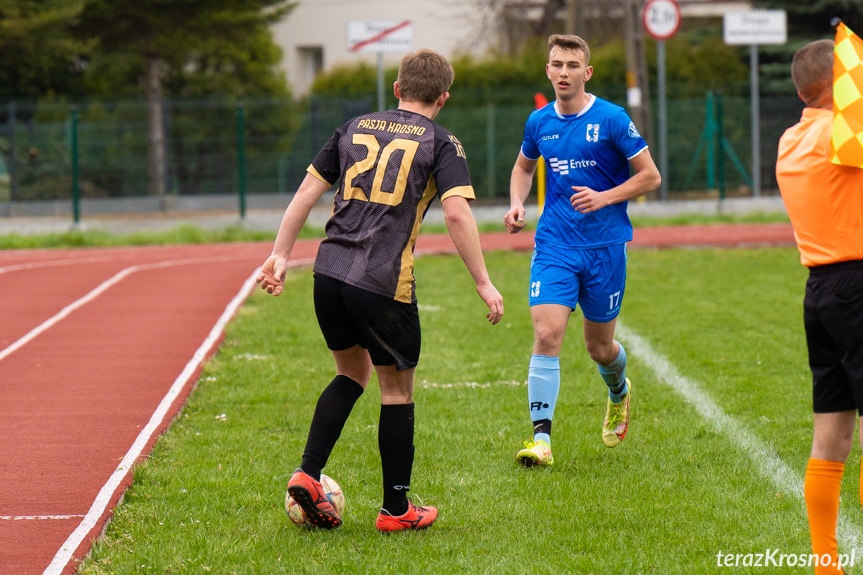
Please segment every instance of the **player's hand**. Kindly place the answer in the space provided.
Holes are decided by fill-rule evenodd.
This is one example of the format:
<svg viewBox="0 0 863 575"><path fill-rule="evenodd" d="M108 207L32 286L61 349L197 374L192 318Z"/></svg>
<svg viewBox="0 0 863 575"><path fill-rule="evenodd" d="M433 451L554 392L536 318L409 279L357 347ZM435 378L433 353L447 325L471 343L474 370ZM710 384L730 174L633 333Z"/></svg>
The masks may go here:
<svg viewBox="0 0 863 575"><path fill-rule="evenodd" d="M491 283L480 285L477 286L477 292L489 308L489 312L486 317L493 326L500 321L504 314L503 297Z"/></svg>
<svg viewBox="0 0 863 575"><path fill-rule="evenodd" d="M286 258L279 256L271 255L264 263L256 279L261 288L274 296L278 296L283 291L287 265Z"/></svg>
<svg viewBox="0 0 863 575"><path fill-rule="evenodd" d="M573 208L578 212L584 214L594 212L608 205L605 195L601 193L584 186L571 186L572 189L575 193L571 196L570 201Z"/></svg>
<svg viewBox="0 0 863 575"><path fill-rule="evenodd" d="M522 230L526 225L524 220L525 210L523 206L511 208L504 216L504 221L506 228L510 234L515 234Z"/></svg>

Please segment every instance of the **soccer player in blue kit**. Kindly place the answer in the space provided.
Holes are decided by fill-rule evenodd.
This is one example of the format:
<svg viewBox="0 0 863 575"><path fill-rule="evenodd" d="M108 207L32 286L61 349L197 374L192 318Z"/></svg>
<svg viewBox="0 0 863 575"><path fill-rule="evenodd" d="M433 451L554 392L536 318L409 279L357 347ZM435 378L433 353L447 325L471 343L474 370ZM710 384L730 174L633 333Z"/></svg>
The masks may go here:
<svg viewBox="0 0 863 575"><path fill-rule="evenodd" d="M628 428L632 386L626 375L626 354L622 345L614 339L614 329L624 294L626 271L626 243L632 240L632 226L627 214L627 201L659 188L661 177L640 134L624 109L585 91L585 85L592 75L589 47L582 38L572 35L553 35L548 38L549 58L546 70L557 100L532 113L526 123L522 147L511 174L510 191L511 205L503 220L510 234L519 232L524 226L525 203L540 156L547 164L547 186L545 202L535 235L535 250L532 258L529 299L535 340L528 373L529 412L534 428L533 437L515 457L524 467L553 465L550 441L552 419L560 387L560 352L570 314L580 305L584 316L584 343L608 388L608 402L601 435L604 445L614 447L624 439Z"/></svg>

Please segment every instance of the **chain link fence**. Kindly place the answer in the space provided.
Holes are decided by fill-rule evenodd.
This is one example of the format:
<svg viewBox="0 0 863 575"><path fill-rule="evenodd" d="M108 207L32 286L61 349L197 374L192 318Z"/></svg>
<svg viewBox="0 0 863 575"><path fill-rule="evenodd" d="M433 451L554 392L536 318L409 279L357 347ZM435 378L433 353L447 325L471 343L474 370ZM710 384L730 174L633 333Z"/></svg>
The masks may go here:
<svg viewBox="0 0 863 575"><path fill-rule="evenodd" d="M163 211L232 211L250 209L283 209L315 154L339 125L351 118L374 109L372 100L311 99L303 102L284 100L166 100L162 105L164 197L153 196L148 167L148 104L143 101L91 101L76 103L0 102L0 216L73 215L73 203L80 198L82 216L106 214ZM745 96L708 93L698 97L675 98L671 90L668 99L668 200L748 195L752 194L750 100ZM436 119L460 139L466 150L477 197L507 202L510 171L520 148L525 120L534 107L527 97L525 104L448 104ZM777 141L784 130L798 120L803 106L795 96L760 97L761 166L760 181L763 195L776 194L775 167ZM654 159L659 162L656 142L649 142ZM647 200L658 200L655 192Z"/></svg>

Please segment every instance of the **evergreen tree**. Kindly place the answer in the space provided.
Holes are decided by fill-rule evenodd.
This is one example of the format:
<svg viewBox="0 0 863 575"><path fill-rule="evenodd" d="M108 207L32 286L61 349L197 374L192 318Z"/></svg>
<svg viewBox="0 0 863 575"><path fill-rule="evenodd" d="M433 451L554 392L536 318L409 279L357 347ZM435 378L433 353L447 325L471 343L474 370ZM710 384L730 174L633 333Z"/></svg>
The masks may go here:
<svg viewBox="0 0 863 575"><path fill-rule="evenodd" d="M281 54L270 36L269 26L284 17L295 4L284 0L136 0L132 3L113 0L86 0L77 29L80 37L97 39L94 69L104 74L92 76L94 89L124 93L144 91L149 105L148 136L148 155L150 190L152 195L163 197L165 193L165 167L162 100L168 87L170 95L201 94L216 90L239 96L251 93L287 94L284 79L275 71Z"/></svg>
<svg viewBox="0 0 863 575"><path fill-rule="evenodd" d="M34 98L54 94L78 94L81 89L81 78L92 43L86 39L76 39L72 34L71 30L83 6L83 0L0 0L0 98L5 99L28 97Z"/></svg>
<svg viewBox="0 0 863 575"><path fill-rule="evenodd" d="M798 0L755 0L754 9L782 9L786 11L787 17L789 38L800 39L806 42L833 36L833 31L830 22L833 17L839 17L853 30L863 32L863 4L858 0L809 0L805 2Z"/></svg>
<svg viewBox="0 0 863 575"><path fill-rule="evenodd" d="M792 94L797 93L790 78L790 65L794 53L806 43L821 39L834 39L836 30L831 26L831 19L838 16L856 33L863 33L863 3L858 0L810 0L803 2L796 0L755 0L754 9L781 9L786 12L788 39L787 44L780 46L761 46L760 51L760 68L762 93L771 94Z"/></svg>

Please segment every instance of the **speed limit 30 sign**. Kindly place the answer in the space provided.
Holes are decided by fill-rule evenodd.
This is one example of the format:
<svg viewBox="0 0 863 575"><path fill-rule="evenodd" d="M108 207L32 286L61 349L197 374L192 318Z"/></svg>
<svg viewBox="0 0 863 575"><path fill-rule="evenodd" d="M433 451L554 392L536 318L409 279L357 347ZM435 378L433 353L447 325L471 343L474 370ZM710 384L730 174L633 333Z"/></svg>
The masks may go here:
<svg viewBox="0 0 863 575"><path fill-rule="evenodd" d="M656 40L666 40L674 36L677 32L679 28L681 20L681 16L679 7L675 0L647 0L644 7L643 14L643 23L646 31Z"/></svg>

